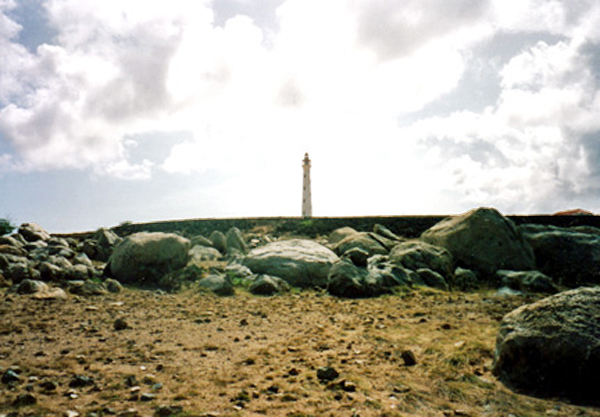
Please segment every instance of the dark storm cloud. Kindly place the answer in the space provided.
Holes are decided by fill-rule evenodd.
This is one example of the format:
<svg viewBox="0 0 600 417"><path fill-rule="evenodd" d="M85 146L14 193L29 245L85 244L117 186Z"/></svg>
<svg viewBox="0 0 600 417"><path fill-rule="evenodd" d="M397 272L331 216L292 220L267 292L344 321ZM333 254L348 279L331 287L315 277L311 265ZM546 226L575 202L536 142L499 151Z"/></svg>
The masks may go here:
<svg viewBox="0 0 600 417"><path fill-rule="evenodd" d="M381 59L391 59L405 56L435 38L479 22L486 14L490 7L488 1L472 0L446 1L442 2L434 0L413 0L398 2L393 2L386 0L377 0L363 3L357 7L358 15L358 39L361 44L377 52Z"/></svg>

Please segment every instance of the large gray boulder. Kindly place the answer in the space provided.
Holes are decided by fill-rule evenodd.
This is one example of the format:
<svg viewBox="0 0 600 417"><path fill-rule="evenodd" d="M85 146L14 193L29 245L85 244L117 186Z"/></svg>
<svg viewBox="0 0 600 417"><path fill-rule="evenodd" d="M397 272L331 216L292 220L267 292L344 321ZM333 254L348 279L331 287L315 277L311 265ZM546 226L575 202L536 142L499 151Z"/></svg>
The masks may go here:
<svg viewBox="0 0 600 417"><path fill-rule="evenodd" d="M356 230L350 227L343 227L335 230L331 232L328 238L328 241L330 245L334 245L338 243L342 240L349 236L354 235L358 233Z"/></svg>
<svg viewBox="0 0 600 417"><path fill-rule="evenodd" d="M189 259L188 253L190 244L189 240L177 235L157 232L152 233L140 232L129 236L118 245L109 259L107 266L111 275L122 283L143 284L157 284L161 277L172 271L185 267Z"/></svg>
<svg viewBox="0 0 600 417"><path fill-rule="evenodd" d="M565 396L575 401L585 401L598 402L599 397L597 391L600 380L600 294L600 288L583 288L560 293L531 304L523 306L506 315L501 323L496 343L493 373L509 387L531 394L543 396Z"/></svg>
<svg viewBox="0 0 600 417"><path fill-rule="evenodd" d="M231 253L236 250L243 254L247 254L247 247L241 232L237 227L231 227L227 232L225 236L227 249L227 254Z"/></svg>
<svg viewBox="0 0 600 417"><path fill-rule="evenodd" d="M414 271L421 269L429 269L441 275L445 280L449 280L452 276L454 268L454 262L452 254L442 247L434 245L417 240L411 240L400 243L393 248L389 256L389 261L395 264Z"/></svg>
<svg viewBox="0 0 600 417"><path fill-rule="evenodd" d="M537 269L554 279L557 284L572 287L593 283L600 283L600 236L590 229L560 228L551 226L533 225L525 225L520 228L535 254ZM593 233L583 233L582 231L591 232Z"/></svg>
<svg viewBox="0 0 600 417"><path fill-rule="evenodd" d="M310 240L295 239L291 240L274 242L251 250L241 262L256 274L266 274L280 277L293 287L324 287L327 283L327 277L332 266L339 258L334 252L324 246Z"/></svg>
<svg viewBox="0 0 600 417"><path fill-rule="evenodd" d="M551 278L539 271L517 271L499 270L496 274L502 286L523 292L542 293L554 294L558 292L558 288L554 284Z"/></svg>
<svg viewBox="0 0 600 417"><path fill-rule="evenodd" d="M480 208L468 212L462 215L445 219L423 233L421 239L426 242L446 248L452 254L459 265L480 272L484 275L490 277L499 269L517 270L535 270L535 261L533 251L531 247L511 220L501 215L497 210L490 208Z"/></svg>

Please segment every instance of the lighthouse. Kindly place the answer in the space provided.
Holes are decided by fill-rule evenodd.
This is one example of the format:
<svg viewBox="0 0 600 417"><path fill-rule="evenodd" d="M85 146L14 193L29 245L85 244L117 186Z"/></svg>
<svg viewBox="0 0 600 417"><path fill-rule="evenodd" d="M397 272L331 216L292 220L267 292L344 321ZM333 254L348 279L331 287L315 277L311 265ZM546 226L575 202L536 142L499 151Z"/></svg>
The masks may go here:
<svg viewBox="0 0 600 417"><path fill-rule="evenodd" d="M307 153L306 152L303 161L303 184L302 207L302 215L304 218L308 218L312 217L311 187L310 174L311 162Z"/></svg>

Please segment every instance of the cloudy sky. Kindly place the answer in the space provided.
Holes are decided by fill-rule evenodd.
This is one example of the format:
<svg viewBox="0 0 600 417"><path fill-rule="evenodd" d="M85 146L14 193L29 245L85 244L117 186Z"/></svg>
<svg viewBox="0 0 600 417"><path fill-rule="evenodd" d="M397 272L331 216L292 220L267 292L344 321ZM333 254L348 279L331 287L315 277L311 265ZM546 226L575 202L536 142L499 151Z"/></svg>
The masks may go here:
<svg viewBox="0 0 600 417"><path fill-rule="evenodd" d="M89 230L131 221L209 217L300 216L303 154L309 152L312 160L313 208L315 216L454 214L479 206L492 206L507 214L546 213L579 207L600 213L600 1L592 0L177 0L154 2L137 0L0 0L0 217L8 217L16 224L33 220L52 232Z"/></svg>

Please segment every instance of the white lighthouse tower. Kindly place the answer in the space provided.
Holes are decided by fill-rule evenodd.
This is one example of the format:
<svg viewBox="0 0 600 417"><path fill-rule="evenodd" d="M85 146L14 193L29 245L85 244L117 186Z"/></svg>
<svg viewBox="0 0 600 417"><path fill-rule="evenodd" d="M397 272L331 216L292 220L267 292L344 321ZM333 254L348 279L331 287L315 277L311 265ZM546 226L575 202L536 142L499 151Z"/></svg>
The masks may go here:
<svg viewBox="0 0 600 417"><path fill-rule="evenodd" d="M307 153L306 152L303 161L303 188L302 211L302 215L304 218L308 218L312 217L311 185L310 174L311 162Z"/></svg>

